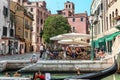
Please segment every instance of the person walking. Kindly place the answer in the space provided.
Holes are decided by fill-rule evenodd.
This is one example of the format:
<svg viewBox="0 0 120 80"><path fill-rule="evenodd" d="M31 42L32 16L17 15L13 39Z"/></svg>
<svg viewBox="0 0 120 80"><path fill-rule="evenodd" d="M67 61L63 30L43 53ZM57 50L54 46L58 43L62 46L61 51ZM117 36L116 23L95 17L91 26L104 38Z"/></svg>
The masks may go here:
<svg viewBox="0 0 120 80"><path fill-rule="evenodd" d="M44 45L42 43L40 46L40 57L41 59L44 51Z"/></svg>

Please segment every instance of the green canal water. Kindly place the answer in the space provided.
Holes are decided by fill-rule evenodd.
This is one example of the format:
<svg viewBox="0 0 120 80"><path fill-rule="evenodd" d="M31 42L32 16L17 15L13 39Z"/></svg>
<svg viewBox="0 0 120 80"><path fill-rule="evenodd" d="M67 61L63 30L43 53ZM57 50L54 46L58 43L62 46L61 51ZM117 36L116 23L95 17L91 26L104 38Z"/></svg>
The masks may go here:
<svg viewBox="0 0 120 80"><path fill-rule="evenodd" d="M50 73L52 78L66 78L71 76L75 76L77 74L75 73L57 73L53 72L55 73ZM120 74L116 73L114 74L109 76L102 79L100 80L120 80ZM31 78L33 77L34 72L29 72L31 73L21 73L22 77ZM11 75L12 76L15 72L16 71L8 71ZM2 76L3 77L6 72L2 72L1 74L0 72L0 76ZM44 72L43 74L45 74ZM82 75L82 74L81 73L81 75Z"/></svg>

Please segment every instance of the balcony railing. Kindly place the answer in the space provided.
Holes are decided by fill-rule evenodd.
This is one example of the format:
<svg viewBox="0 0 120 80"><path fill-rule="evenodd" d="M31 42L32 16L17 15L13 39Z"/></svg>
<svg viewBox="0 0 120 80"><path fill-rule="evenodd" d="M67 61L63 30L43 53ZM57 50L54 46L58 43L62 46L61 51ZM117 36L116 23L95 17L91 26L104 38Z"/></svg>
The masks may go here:
<svg viewBox="0 0 120 80"><path fill-rule="evenodd" d="M94 16L93 22L95 25L98 21L98 16Z"/></svg>
<svg viewBox="0 0 120 80"><path fill-rule="evenodd" d="M29 29L30 28L28 24L25 24L25 29Z"/></svg>

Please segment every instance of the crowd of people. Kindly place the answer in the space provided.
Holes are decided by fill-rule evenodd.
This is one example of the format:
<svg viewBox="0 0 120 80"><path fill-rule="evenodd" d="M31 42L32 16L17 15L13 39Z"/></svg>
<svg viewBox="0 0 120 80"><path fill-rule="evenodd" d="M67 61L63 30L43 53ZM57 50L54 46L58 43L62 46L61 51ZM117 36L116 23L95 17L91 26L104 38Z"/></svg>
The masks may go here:
<svg viewBox="0 0 120 80"><path fill-rule="evenodd" d="M95 48L94 52L95 50L95 58L97 59L101 59L105 58L105 53L104 49L100 48L102 49L98 48Z"/></svg>
<svg viewBox="0 0 120 80"><path fill-rule="evenodd" d="M51 49L51 47L45 47L45 45L43 44L41 44L40 49L40 55L39 56L34 53L33 54L31 58L31 62L33 63L37 62L38 59L55 60L53 59L57 60L55 59L59 60L63 60L67 59L68 60L73 59L88 60L89 60L91 55L91 51L90 47L72 47L68 46L65 48L58 49L58 48ZM105 53L104 48L95 48L94 51L94 58L96 59L100 59L105 57Z"/></svg>
<svg viewBox="0 0 120 80"><path fill-rule="evenodd" d="M69 47L59 49L57 48L52 49L51 47L45 47L45 45L43 44L41 44L40 49L40 54L39 58L38 55L36 59L34 59L35 58L35 54L33 54L33 60L34 61L30 60L32 61L30 62L35 62L39 59L37 58L50 60L57 59L69 59L67 58L72 59L80 59L78 58L83 59L86 57L86 59L90 59L90 47L71 47L67 46Z"/></svg>

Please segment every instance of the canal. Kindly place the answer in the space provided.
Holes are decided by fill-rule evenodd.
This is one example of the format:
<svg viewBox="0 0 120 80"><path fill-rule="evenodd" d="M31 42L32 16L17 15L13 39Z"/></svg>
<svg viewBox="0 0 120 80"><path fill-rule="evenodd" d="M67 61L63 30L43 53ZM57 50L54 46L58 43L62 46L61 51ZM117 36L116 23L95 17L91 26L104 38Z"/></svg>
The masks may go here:
<svg viewBox="0 0 120 80"><path fill-rule="evenodd" d="M61 73L55 72L49 72L51 75L51 78L66 78L72 76L76 76L76 73L75 72L71 73L72 72L63 73L59 72ZM100 80L120 80L120 74L119 73L115 73L115 74L109 76L102 79ZM34 77L33 76L34 72L23 72L25 73L20 73L21 75L21 77L30 78ZM14 75L15 71L6 71L1 73L0 72L0 77L6 76L4 75L6 74L4 73L9 72L11 77L13 77L13 73ZM81 75L84 74L86 73L81 73ZM45 74L45 72L42 73ZM48 73L48 72L47 72L47 73Z"/></svg>

